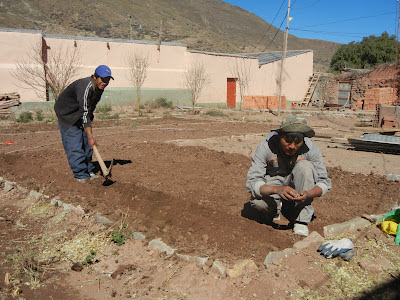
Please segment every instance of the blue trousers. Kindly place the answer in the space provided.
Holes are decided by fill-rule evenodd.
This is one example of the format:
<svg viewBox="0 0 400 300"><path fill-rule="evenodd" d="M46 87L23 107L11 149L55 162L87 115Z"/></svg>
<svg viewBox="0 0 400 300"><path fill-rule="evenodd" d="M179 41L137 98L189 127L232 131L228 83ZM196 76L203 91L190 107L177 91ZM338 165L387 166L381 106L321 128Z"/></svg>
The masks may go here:
<svg viewBox="0 0 400 300"><path fill-rule="evenodd" d="M59 125L59 129L61 134L63 146L67 156L68 161L73 173L75 178L82 179L90 179L89 173L93 171L94 167L92 163L92 158L93 150L89 147L87 135L83 127L74 125L69 128L65 130Z"/></svg>

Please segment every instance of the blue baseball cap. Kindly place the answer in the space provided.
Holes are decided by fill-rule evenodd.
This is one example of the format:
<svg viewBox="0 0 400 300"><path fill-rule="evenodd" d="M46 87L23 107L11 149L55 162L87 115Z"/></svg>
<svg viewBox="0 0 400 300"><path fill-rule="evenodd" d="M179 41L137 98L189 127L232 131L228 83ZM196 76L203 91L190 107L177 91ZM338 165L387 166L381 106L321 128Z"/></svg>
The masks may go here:
<svg viewBox="0 0 400 300"><path fill-rule="evenodd" d="M114 80L114 79L111 74L111 70L108 66L104 65L99 65L95 70L95 74L99 75L102 78L109 77Z"/></svg>

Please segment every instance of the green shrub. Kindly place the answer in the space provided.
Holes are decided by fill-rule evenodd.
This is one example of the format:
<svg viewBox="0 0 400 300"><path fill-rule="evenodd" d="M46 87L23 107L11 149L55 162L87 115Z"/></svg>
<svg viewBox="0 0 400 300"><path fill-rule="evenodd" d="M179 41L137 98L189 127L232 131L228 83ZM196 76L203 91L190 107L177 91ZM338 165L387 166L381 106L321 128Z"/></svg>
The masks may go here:
<svg viewBox="0 0 400 300"><path fill-rule="evenodd" d="M31 121L33 121L33 117L31 112L22 112L16 120L18 122L23 123L27 123Z"/></svg>
<svg viewBox="0 0 400 300"><path fill-rule="evenodd" d="M125 237L124 230L122 229L118 230L113 230L111 233L111 240L115 243L119 245L122 245L126 243L127 237Z"/></svg>
<svg viewBox="0 0 400 300"><path fill-rule="evenodd" d="M36 111L36 113L35 120L39 121L43 121L44 117L43 118L42 111L40 110L38 111Z"/></svg>
<svg viewBox="0 0 400 300"><path fill-rule="evenodd" d="M205 112L205 115L212 116L224 116L224 113L222 111L216 110L212 110Z"/></svg>
<svg viewBox="0 0 400 300"><path fill-rule="evenodd" d="M154 102L155 102L155 107L169 108L173 108L173 104L172 101L168 101L166 98L160 97L161 98L157 98Z"/></svg>
<svg viewBox="0 0 400 300"><path fill-rule="evenodd" d="M90 254L86 256L85 261L81 262L82 265L86 265L93 264L95 261L96 263L95 254L96 256L96 251L94 250L90 250Z"/></svg>

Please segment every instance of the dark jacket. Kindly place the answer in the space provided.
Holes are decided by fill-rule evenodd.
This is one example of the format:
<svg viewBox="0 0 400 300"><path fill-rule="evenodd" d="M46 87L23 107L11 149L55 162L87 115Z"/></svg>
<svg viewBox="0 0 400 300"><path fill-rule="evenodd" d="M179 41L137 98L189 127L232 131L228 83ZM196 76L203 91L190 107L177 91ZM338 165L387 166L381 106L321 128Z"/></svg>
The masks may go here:
<svg viewBox="0 0 400 300"><path fill-rule="evenodd" d="M54 106L55 111L62 128L65 130L75 124L83 125L83 127L91 127L91 122L94 118L93 113L99 100L100 101L103 91L94 88L94 79L90 77L85 78L79 79L72 83L61 93Z"/></svg>

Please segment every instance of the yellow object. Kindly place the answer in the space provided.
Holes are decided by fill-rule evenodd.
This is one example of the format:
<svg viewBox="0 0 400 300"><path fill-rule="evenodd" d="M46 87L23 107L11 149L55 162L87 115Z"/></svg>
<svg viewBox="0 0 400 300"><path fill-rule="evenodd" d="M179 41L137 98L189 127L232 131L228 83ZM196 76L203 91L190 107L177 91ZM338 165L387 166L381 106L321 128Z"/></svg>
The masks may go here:
<svg viewBox="0 0 400 300"><path fill-rule="evenodd" d="M381 224L381 229L382 231L391 235L396 235L397 233L398 228L399 224L393 221L383 221Z"/></svg>

